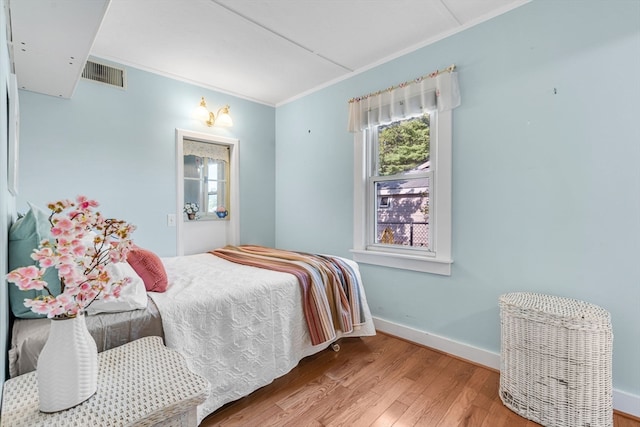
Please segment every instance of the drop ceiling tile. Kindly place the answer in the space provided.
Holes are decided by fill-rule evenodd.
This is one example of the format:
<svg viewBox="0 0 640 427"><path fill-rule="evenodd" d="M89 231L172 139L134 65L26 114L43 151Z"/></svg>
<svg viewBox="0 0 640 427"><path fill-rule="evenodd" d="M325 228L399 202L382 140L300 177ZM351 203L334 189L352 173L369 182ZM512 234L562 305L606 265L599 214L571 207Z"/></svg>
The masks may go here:
<svg viewBox="0 0 640 427"><path fill-rule="evenodd" d="M273 104L279 100L310 88L309 84L316 85L339 76L344 72L341 68L314 55L210 1L200 1L185 2L177 0L158 1L142 0L133 5L126 1L114 0L101 28L100 35L91 53L95 56L176 76L209 87L236 94L241 94L263 102ZM152 5L154 17L152 21L146 18ZM128 35L134 33L138 35L134 39ZM176 24L189 22L188 26Z"/></svg>
<svg viewBox="0 0 640 427"><path fill-rule="evenodd" d="M293 40L311 51L336 63L349 70L356 70L432 39L440 33L451 30L457 23L438 2L419 0L376 1L366 0L340 1L302 0L293 2L273 0L253 1L215 0L220 4L265 27L276 31L286 38Z"/></svg>

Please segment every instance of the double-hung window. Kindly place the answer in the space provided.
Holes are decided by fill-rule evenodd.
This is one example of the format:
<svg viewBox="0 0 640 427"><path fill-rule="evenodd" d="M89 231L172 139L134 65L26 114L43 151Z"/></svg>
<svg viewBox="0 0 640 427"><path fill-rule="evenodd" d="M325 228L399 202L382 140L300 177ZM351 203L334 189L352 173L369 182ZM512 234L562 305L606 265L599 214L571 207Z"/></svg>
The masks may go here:
<svg viewBox="0 0 640 427"><path fill-rule="evenodd" d="M351 105L350 128L355 133L354 220L354 259L359 262L445 275L451 274L451 184L452 108L459 104L456 80L451 84L455 74L447 70L444 80L438 81L434 75L428 77L431 81L406 90L406 84L396 89L399 93L376 94L366 98L366 105L358 100L359 105ZM439 100L444 94L448 100Z"/></svg>
<svg viewBox="0 0 640 427"><path fill-rule="evenodd" d="M433 180L433 173L430 167L430 115L426 113L418 117L374 127L367 131L368 171L367 197L368 218L371 222L371 227L367 227L371 247L400 253L415 254L431 254L431 239L429 216L430 184Z"/></svg>

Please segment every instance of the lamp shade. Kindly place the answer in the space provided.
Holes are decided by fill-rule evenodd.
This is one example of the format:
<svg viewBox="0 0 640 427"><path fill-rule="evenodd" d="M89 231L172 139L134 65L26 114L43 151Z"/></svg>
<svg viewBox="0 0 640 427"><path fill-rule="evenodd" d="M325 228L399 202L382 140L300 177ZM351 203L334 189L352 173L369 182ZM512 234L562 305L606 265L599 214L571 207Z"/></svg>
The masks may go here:
<svg viewBox="0 0 640 427"><path fill-rule="evenodd" d="M194 114L195 118L201 121L205 121L209 120L209 112L206 107L201 104L194 110Z"/></svg>
<svg viewBox="0 0 640 427"><path fill-rule="evenodd" d="M233 121L228 111L228 108L223 109L220 113L216 119L216 122L215 122L217 126L225 127L229 127L233 126Z"/></svg>

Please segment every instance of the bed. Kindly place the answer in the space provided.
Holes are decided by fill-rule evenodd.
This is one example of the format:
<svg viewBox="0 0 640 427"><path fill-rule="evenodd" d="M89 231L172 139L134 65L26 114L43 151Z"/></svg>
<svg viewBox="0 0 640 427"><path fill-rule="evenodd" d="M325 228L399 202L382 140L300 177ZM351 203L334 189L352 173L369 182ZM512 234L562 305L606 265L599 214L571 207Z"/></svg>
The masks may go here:
<svg viewBox="0 0 640 427"><path fill-rule="evenodd" d="M183 354L191 370L207 378L212 386L210 396L198 409L198 422L225 404L247 395L293 369L302 358L323 350L339 338L375 335L375 330L365 296L357 264L343 258L331 257L354 277L348 303L357 312L350 327L334 317L324 324L327 329L319 337L317 331L310 335L308 298L309 288L302 287L297 274L282 268L278 271L238 263L210 253L161 258L167 278L168 286L164 292L148 291L148 307L123 313L99 314L87 317L87 324L101 351L147 335L160 335L164 337L165 344ZM10 360L12 373L24 373L24 369L34 369L37 355L47 336L47 319L21 319L14 322ZM335 314L340 299L330 290L329 295L331 310ZM300 267L301 260L289 261Z"/></svg>
<svg viewBox="0 0 640 427"><path fill-rule="evenodd" d="M95 314L86 316L86 323L89 330L96 343L99 353L146 336L163 336L161 317L156 305L151 298L147 296L147 304L145 308L120 312ZM37 359L48 337L50 320L46 318L36 319L14 319L11 331L11 345L8 353L9 367L9 376L12 378L35 370L37 365Z"/></svg>

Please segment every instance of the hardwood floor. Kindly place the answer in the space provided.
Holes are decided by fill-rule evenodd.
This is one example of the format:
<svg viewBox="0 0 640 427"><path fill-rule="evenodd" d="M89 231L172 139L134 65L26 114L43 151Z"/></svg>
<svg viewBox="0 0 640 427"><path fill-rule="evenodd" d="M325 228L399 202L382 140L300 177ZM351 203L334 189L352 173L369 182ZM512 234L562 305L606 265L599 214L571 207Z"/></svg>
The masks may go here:
<svg viewBox="0 0 640 427"><path fill-rule="evenodd" d="M340 341L341 350L335 353L330 349L304 359L290 373L246 397L221 408L203 421L200 427L227 426L258 427L349 426L418 426L531 427L539 425L523 418L506 408L498 397L499 373L379 332L375 337L344 339ZM640 421L614 414L614 427L640 427Z"/></svg>

